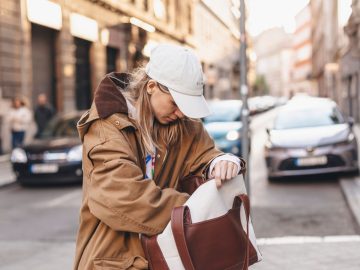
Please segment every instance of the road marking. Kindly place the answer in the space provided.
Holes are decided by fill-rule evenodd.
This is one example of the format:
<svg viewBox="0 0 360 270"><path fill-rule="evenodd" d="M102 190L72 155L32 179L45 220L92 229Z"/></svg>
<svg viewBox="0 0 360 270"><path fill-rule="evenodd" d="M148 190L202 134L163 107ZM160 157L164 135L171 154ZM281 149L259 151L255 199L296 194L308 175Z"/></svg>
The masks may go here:
<svg viewBox="0 0 360 270"><path fill-rule="evenodd" d="M39 202L34 205L37 208L49 208L57 206L61 206L65 205L65 203L71 200L80 198L81 200L81 190L77 190L63 195L57 198L44 202Z"/></svg>
<svg viewBox="0 0 360 270"><path fill-rule="evenodd" d="M290 236L270 238L258 238L256 242L259 246L274 245L279 245L298 244L321 243L329 243L352 242L360 242L360 235L341 235L337 236Z"/></svg>

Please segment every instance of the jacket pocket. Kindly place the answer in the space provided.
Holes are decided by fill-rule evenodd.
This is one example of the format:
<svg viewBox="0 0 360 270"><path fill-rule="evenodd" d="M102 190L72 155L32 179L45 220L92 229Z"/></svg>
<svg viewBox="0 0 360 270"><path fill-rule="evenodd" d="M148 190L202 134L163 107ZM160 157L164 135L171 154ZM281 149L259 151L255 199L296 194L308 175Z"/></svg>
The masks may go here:
<svg viewBox="0 0 360 270"><path fill-rule="evenodd" d="M100 258L94 259L93 263L94 267L94 270L144 270L148 269L148 263L143 257L139 256L133 256L135 257L121 258L122 259L114 258Z"/></svg>

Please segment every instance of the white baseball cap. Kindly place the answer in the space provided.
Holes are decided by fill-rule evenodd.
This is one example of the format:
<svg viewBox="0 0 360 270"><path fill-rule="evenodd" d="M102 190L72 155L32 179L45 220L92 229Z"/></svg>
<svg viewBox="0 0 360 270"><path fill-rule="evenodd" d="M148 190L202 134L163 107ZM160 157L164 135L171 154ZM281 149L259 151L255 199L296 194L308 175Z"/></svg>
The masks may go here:
<svg viewBox="0 0 360 270"><path fill-rule="evenodd" d="M201 118L210 115L210 110L203 95L203 87L204 85L203 74L200 62L194 53L189 49L175 45L165 44L160 44L151 51L150 59L145 70L148 76L159 83L167 87L175 102L182 113L187 116L193 118Z"/></svg>

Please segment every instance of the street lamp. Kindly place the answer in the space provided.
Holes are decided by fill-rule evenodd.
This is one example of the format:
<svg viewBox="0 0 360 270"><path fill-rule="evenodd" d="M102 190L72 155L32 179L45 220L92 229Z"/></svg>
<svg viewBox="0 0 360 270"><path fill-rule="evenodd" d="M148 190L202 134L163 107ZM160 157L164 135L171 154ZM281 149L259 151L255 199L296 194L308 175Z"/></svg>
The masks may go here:
<svg viewBox="0 0 360 270"><path fill-rule="evenodd" d="M248 121L249 117L249 111L247 102L248 94L247 78L246 47L246 41L245 18L245 0L240 0L240 92L242 99L242 108L241 112L242 126L242 133L243 135L241 139L242 141L242 156L247 163L248 168L250 167L249 160L249 140L248 136L249 132L249 125ZM250 197L250 193L249 168L244 176L245 180L245 184Z"/></svg>

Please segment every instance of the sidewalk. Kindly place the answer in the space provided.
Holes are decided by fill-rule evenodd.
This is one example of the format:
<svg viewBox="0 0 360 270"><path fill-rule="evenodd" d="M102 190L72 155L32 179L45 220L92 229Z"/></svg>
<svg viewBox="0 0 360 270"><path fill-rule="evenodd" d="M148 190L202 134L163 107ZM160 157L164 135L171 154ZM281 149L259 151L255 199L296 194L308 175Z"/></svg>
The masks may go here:
<svg viewBox="0 0 360 270"><path fill-rule="evenodd" d="M347 270L358 270L360 265L360 257L359 253L360 247L360 241L337 241L336 240L331 244L331 240L323 242L321 241L317 243L311 241L307 243L299 243L271 244L260 245L260 249L263 255L263 261L249 268L252 270L336 270L340 269Z"/></svg>
<svg viewBox="0 0 360 270"><path fill-rule="evenodd" d="M360 177L356 175L356 177L340 179L340 185L344 194L350 209L351 210L358 225L359 230L360 228ZM354 125L353 130L355 134L358 141L358 148L360 152L360 125Z"/></svg>
<svg viewBox="0 0 360 270"><path fill-rule="evenodd" d="M10 161L10 156L9 154L7 155L0 155L0 188L7 185L14 183L16 180L16 178L12 170L11 164Z"/></svg>

